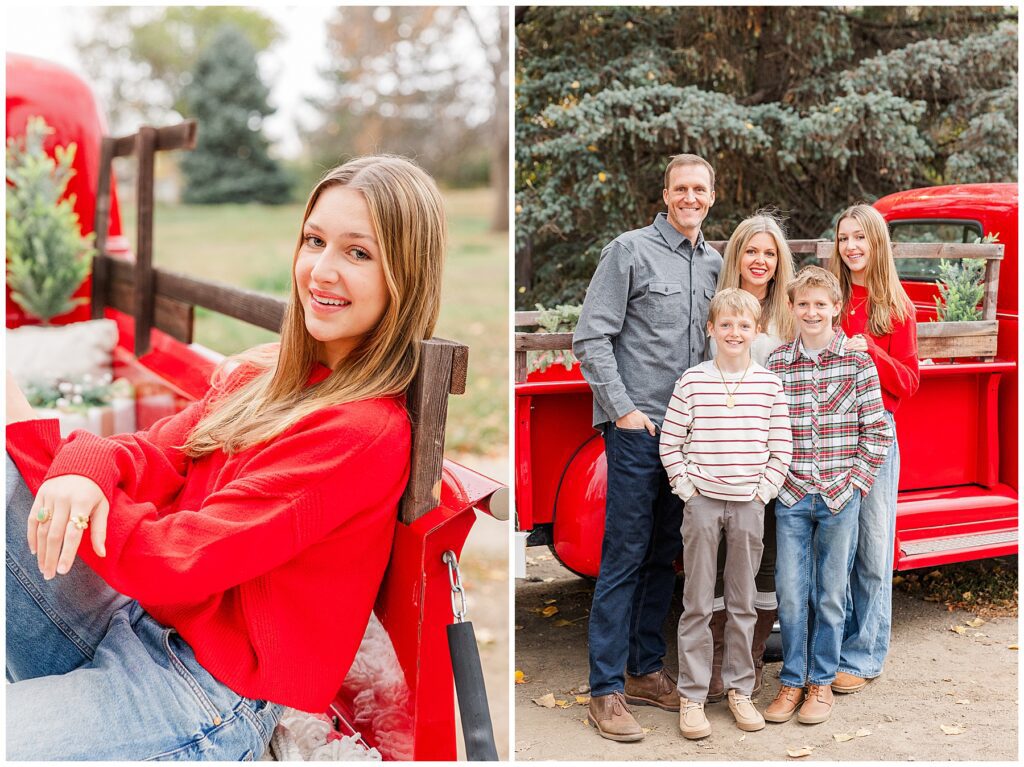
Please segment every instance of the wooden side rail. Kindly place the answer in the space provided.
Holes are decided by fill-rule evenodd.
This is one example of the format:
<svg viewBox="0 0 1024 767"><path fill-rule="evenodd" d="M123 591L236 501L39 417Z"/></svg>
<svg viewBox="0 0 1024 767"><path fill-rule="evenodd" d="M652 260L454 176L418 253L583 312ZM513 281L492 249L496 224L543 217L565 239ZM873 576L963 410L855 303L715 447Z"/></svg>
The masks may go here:
<svg viewBox="0 0 1024 767"><path fill-rule="evenodd" d="M986 259L981 320L968 322L930 322L917 324L919 355L921 359L937 358L982 357L988 362L995 358L998 326L996 318L996 304L1000 263L1004 256L1004 245L996 243L966 244L958 243L893 243L894 258L964 259ZM528 374L527 351L571 350L573 333L569 332L553 333L515 332L515 383L525 382ZM794 254L813 254L824 266L832 256L833 243L828 240L792 240L787 242ZM518 328L536 328L540 311L515 312L514 326ZM720 252L724 252L727 241L709 241L710 245Z"/></svg>

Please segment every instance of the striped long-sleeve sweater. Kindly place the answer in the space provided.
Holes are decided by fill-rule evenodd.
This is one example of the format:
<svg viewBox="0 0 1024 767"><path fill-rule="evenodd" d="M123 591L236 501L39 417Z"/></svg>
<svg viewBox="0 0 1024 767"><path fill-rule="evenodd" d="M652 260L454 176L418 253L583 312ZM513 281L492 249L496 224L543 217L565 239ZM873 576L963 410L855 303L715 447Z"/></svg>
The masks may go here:
<svg viewBox="0 0 1024 767"><path fill-rule="evenodd" d="M776 496L785 479L792 456L792 437L786 396L780 379L761 365L753 362L744 378L741 374L725 375L729 393L734 391L734 408L727 407L727 392L720 373L711 360L687 370L677 381L664 420L660 441L660 454L675 493L685 501L697 492L708 497L729 501L750 501L756 497L765 503Z"/></svg>

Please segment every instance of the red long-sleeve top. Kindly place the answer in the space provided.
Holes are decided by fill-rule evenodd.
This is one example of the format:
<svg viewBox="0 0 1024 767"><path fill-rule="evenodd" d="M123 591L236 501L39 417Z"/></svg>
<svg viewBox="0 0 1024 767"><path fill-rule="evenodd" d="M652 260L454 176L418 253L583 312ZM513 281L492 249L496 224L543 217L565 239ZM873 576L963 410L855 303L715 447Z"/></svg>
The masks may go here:
<svg viewBox="0 0 1024 767"><path fill-rule="evenodd" d="M7 427L7 449L34 494L46 478L78 473L95 481L110 502L105 558L97 557L86 535L77 554L116 590L137 600L157 621L178 631L210 674L243 696L269 700L306 711L323 712L340 687L359 646L388 561L397 518L397 506L409 475L410 423L401 398L380 398L327 407L303 419L274 439L232 455L219 451L193 460L177 449L208 407L211 394L180 413L159 421L147 432L103 438L78 430L61 441L56 419L17 422ZM320 366L310 375L310 385L323 380L330 371Z"/></svg>
<svg viewBox="0 0 1024 767"><path fill-rule="evenodd" d="M912 313L903 323L894 319L891 332L883 336L872 335L868 328L870 304L866 287L853 285L850 306L857 308L855 312L844 311L841 326L848 337L863 333L868 345L867 352L875 364L878 374L884 408L890 412L895 412L903 400L913 395L919 387L920 379L916 327L916 321Z"/></svg>

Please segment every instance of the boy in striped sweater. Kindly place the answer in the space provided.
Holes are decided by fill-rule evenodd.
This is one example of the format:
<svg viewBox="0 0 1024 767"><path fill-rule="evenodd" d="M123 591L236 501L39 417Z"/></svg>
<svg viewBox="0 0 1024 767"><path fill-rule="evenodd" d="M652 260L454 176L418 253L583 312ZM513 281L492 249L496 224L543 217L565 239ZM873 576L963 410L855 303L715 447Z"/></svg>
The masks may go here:
<svg viewBox="0 0 1024 767"><path fill-rule="evenodd" d="M725 571L726 628L722 679L737 726L746 732L762 729L766 722L750 701L755 675L750 649L755 622L755 578L763 551L762 534L765 504L779 493L792 457L792 442L787 402L781 379L751 360L750 347L758 331L761 309L758 300L744 290L733 288L720 291L711 301L706 332L716 343L716 358L688 369L677 381L663 424L659 451L674 491L686 504L681 528L685 577L682 614L678 627L680 730L689 739L706 737L712 730L703 710L709 687L713 654L711 623L720 536L726 535L728 553Z"/></svg>

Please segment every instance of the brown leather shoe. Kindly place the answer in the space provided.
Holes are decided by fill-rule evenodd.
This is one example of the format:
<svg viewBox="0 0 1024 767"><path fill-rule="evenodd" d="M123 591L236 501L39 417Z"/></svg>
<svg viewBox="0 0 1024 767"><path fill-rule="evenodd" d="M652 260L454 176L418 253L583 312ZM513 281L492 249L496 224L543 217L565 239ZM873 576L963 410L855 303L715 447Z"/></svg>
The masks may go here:
<svg viewBox="0 0 1024 767"><path fill-rule="evenodd" d="M845 672L839 671L831 685L832 692L844 694L854 693L864 689L869 680Z"/></svg>
<svg viewBox="0 0 1024 767"><path fill-rule="evenodd" d="M819 685L809 684L807 692L807 697L797 713L797 720L804 724L816 724L826 722L830 717L834 700L832 690L829 685Z"/></svg>
<svg viewBox="0 0 1024 767"><path fill-rule="evenodd" d="M752 696L757 694L762 689L762 683L765 651L767 642L771 634L777 615L777 609L765 610L758 608L756 610L757 616L752 639L752 657L754 662L755 676L755 681L752 691Z"/></svg>
<svg viewBox="0 0 1024 767"><path fill-rule="evenodd" d="M626 704L623 693L615 692L610 694L601 696L592 696L589 703L588 719L595 726L602 737L615 741L624 742L634 742L642 740L644 736L642 728L630 712Z"/></svg>
<svg viewBox="0 0 1024 767"><path fill-rule="evenodd" d="M680 700L675 680L664 667L658 671L640 676L626 675L624 698L629 704L654 706L667 711L679 712Z"/></svg>
<svg viewBox="0 0 1024 767"><path fill-rule="evenodd" d="M710 623L713 641L713 657L711 674L706 702L711 703L717 702L725 698L726 694L721 675L724 652L724 634L726 619L726 609L714 611Z"/></svg>
<svg viewBox="0 0 1024 767"><path fill-rule="evenodd" d="M779 723L789 721L797 710L804 696L803 689L782 685L775 698L763 712L764 720Z"/></svg>

